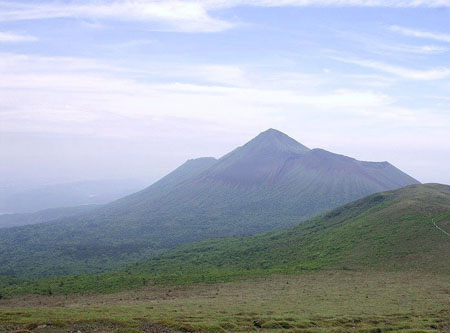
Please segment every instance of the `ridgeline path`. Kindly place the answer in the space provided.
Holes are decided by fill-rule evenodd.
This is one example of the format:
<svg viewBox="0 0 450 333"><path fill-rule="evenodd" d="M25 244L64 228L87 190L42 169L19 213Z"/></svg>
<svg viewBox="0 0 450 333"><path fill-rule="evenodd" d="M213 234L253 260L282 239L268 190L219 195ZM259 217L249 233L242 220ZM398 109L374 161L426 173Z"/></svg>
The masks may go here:
<svg viewBox="0 0 450 333"><path fill-rule="evenodd" d="M436 228L440 230L440 231L444 233L448 236L450 237L450 233L447 232L438 226L434 221L434 219L432 219L432 222Z"/></svg>

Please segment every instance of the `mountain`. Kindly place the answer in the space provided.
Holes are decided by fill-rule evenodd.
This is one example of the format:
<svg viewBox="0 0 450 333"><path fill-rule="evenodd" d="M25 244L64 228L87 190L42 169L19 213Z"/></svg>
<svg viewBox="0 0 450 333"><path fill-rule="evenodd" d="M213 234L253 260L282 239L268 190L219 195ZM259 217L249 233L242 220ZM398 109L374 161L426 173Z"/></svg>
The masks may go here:
<svg viewBox="0 0 450 333"><path fill-rule="evenodd" d="M281 132L271 129L219 159L205 158L189 161L161 180L148 188L87 213L48 223L4 230L0 236L0 275L10 275L34 277L86 272L103 272L128 262L152 255L185 243L211 238L238 235L248 235L288 227L343 204L376 192L394 189L418 182L387 162L378 163L364 162L318 149L309 149Z"/></svg>
<svg viewBox="0 0 450 333"><path fill-rule="evenodd" d="M257 275L296 273L314 270L340 270L390 272L423 272L449 275L450 269L450 186L437 184L410 185L399 190L377 193L345 205L296 226L278 231L252 236L237 236L188 244L151 259L118 271L101 275L83 275L76 279L63 277L40 280L32 284L10 283L12 287L6 287L4 294L39 293L50 289L54 292L108 292L141 287L143 280L158 283L216 282Z"/></svg>
<svg viewBox="0 0 450 333"><path fill-rule="evenodd" d="M71 207L95 204L104 204L120 198L124 196L135 192L145 187L142 181L130 179L126 180L96 180L75 182L36 186L18 186L6 185L0 186L0 214L11 213L30 213L50 209L62 207Z"/></svg>

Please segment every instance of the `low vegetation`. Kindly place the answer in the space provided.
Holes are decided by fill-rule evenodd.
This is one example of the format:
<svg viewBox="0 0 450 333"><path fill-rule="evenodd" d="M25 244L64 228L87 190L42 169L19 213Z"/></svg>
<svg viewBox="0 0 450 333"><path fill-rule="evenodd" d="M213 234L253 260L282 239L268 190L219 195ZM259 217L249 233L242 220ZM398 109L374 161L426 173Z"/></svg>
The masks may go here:
<svg viewBox="0 0 450 333"><path fill-rule="evenodd" d="M137 290L105 295L79 295L25 296L0 300L0 331L26 328L38 332L93 332L142 332L202 331L233 332L260 330L277 332L281 331L304 332L382 332L389 331L422 332L445 331L450 328L450 295L448 275L406 272L378 272L323 271L293 275L280 275L262 276L243 281L214 284L200 284L176 286L159 286L151 285Z"/></svg>

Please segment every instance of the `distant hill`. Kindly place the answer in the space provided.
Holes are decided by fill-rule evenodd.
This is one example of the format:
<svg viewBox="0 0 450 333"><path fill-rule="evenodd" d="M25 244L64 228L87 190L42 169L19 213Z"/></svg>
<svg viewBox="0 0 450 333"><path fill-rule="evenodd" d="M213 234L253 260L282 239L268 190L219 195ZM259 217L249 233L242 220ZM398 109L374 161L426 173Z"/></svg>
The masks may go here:
<svg viewBox="0 0 450 333"><path fill-rule="evenodd" d="M6 228L41 223L46 222L50 222L56 220L60 220L64 218L77 215L88 212L99 206L97 205L82 205L84 206L68 207L62 207L44 210L33 213L10 214L6 214L0 215L0 228Z"/></svg>
<svg viewBox="0 0 450 333"><path fill-rule="evenodd" d="M181 244L211 238L238 235L249 235L288 227L343 204L376 192L395 189L418 182L387 162L364 162L318 149L311 150L279 131L270 129L218 160L211 158L190 160L170 174L146 189L84 214L44 224L4 230L0 236L0 274L33 277L85 272L102 272L128 262L161 252Z"/></svg>
<svg viewBox="0 0 450 333"><path fill-rule="evenodd" d="M128 180L98 180L63 183L30 187L0 186L0 214L29 213L44 210L62 207L70 207L95 204L104 204L135 192L145 187L142 181L130 179Z"/></svg>
<svg viewBox="0 0 450 333"><path fill-rule="evenodd" d="M213 282L232 280L232 278L275 273L295 273L314 270L397 271L408 271L450 274L450 237L446 232L450 233L450 186L435 184L409 186L398 190L375 194L343 206L291 228L260 235L232 237L205 241L185 245L161 255L119 271L102 275L83 275L76 278L70 277L51 278L24 284L5 281L5 294L53 292L61 293L80 292L109 292L132 288L139 288L145 280L163 284L172 283Z"/></svg>
<svg viewBox="0 0 450 333"><path fill-rule="evenodd" d="M184 246L131 268L127 271L154 281L197 282L212 280L222 280L230 277L274 272L285 273L322 269L369 270L396 271L414 271L450 273L450 186L437 184L409 186L398 190L374 194L363 199L347 204L302 224L288 229L261 235L210 240Z"/></svg>

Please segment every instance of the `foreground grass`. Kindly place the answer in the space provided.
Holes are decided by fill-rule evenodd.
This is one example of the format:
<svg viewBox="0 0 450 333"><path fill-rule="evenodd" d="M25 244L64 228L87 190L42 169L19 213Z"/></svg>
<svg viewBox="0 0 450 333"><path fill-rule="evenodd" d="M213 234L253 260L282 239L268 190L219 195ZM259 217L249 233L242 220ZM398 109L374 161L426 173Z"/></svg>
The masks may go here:
<svg viewBox="0 0 450 333"><path fill-rule="evenodd" d="M24 328L38 332L66 332L71 329L87 332L96 330L100 332L134 332L138 331L157 332L169 332L165 328L184 331L245 331L263 329L275 331L327 332L332 331L365 331L369 332L396 331L425 332L450 330L450 277L446 275L398 272L394 273L339 271L325 271L298 275L278 275L254 278L249 280L216 284L202 284L171 286L149 286L141 289L106 295L57 295L53 296L29 295L0 301L0 332Z"/></svg>

